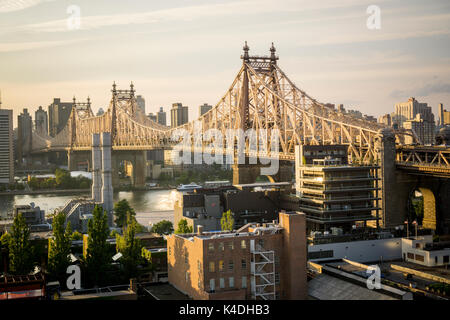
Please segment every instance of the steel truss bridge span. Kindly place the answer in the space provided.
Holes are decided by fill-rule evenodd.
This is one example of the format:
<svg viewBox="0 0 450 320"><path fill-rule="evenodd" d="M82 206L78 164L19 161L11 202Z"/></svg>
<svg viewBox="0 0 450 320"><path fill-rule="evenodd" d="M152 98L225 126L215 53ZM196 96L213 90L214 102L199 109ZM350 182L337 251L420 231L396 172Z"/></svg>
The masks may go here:
<svg viewBox="0 0 450 320"><path fill-rule="evenodd" d="M294 160L294 147L299 144L349 144L349 157L360 162L369 162L378 159L374 144L377 136L384 125L343 114L332 107L319 102L297 87L278 66L273 43L270 49L270 56L250 56L247 44L244 45L243 64L227 92L213 108L196 120L175 128L163 126L149 119L137 105L133 83L128 90L118 90L114 82L112 89L112 97L107 111L99 116L94 116L90 107L80 106L74 103L69 119L65 127L54 138L35 131L32 135L32 153L38 153L48 151L72 151L91 150L92 133L111 132L112 138L113 150L135 150L170 149L180 143L180 139L172 139L175 130L185 129L191 139L192 151L220 153L225 154L236 153L236 142L227 145L225 138L228 130L247 130L252 129L256 132L267 131L267 137L272 137L275 130L279 135L279 141L268 138L264 145L257 149L246 140L244 150L246 156L275 157L284 160ZM200 125L202 135L210 129L216 129L224 139L221 150L211 149L210 141L203 141L201 146L194 144L195 130ZM403 143L405 135L412 135L417 140L415 133L404 131L395 132L397 142ZM265 150L277 150L276 154L269 153Z"/></svg>

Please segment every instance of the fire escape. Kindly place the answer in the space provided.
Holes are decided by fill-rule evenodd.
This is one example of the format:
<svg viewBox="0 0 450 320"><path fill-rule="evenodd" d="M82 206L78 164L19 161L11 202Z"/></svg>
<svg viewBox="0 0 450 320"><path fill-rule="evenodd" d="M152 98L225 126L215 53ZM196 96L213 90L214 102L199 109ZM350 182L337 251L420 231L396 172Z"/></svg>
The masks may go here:
<svg viewBox="0 0 450 320"><path fill-rule="evenodd" d="M275 300L276 296L275 267L275 252L272 250L265 250L261 245L257 244L255 246L255 240L250 240L250 251L252 255L251 270L251 290L253 299L258 300Z"/></svg>

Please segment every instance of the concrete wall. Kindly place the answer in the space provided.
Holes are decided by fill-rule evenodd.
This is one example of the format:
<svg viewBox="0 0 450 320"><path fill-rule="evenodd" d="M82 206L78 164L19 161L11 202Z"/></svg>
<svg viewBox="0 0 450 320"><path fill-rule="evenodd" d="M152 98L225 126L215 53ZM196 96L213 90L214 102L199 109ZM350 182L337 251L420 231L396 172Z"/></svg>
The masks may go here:
<svg viewBox="0 0 450 320"><path fill-rule="evenodd" d="M343 259L343 258L362 263L373 262L384 260L393 260L402 258L402 251L401 238L388 238L390 239L385 239L361 241L346 242L315 245L308 245L308 253L315 252L333 250L333 256L328 258L314 259L309 259L312 261L320 261L334 259Z"/></svg>

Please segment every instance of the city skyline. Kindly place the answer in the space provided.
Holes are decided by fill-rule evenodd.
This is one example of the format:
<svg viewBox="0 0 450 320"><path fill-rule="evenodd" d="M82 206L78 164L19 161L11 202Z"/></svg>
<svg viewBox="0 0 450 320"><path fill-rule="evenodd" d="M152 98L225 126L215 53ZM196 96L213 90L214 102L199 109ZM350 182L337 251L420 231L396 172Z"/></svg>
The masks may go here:
<svg viewBox="0 0 450 320"><path fill-rule="evenodd" d="M173 102L180 101L190 107L190 119L198 117L198 106L206 102L215 105L227 90L241 65L240 55L244 41L248 41L251 54L268 54L271 41L275 43L281 68L290 70L290 79L320 102L342 104L347 109L357 109L366 114L377 116L392 112L395 103L407 100L411 96L431 106L436 116L439 102L447 106L450 100L450 61L447 56L450 30L449 4L444 1L423 4L419 1L408 1L408 7L401 1L379 1L375 4L381 8L381 30L370 30L366 27L368 1L341 1L339 5L330 0L317 3L293 1L269 2L257 5L255 1L187 1L155 2L133 1L132 7L119 2L108 6L105 1L79 1L81 29L69 30L66 21L72 15L66 11L72 3L66 1L36 0L18 1L0 0L0 14L2 21L0 56L2 107L13 109L16 116L26 107L32 113L41 105L45 108L57 97L70 102L74 94L79 101L91 96L94 111L109 106L111 83L115 80L119 88L127 88L132 80L136 87L136 93L147 99L147 112L157 112L162 105L167 112Z"/></svg>

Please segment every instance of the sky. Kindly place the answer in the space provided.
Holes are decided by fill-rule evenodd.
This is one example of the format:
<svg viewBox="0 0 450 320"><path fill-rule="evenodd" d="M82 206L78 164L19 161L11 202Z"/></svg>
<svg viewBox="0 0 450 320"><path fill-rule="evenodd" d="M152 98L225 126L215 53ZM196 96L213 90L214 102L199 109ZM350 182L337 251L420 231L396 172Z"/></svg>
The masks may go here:
<svg viewBox="0 0 450 320"><path fill-rule="evenodd" d="M33 112L41 105L46 109L55 96L69 102L74 95L81 102L90 96L94 112L101 107L106 110L111 98L111 87L114 80L119 88L127 88L132 80L137 94L145 97L147 113L157 112L161 106L168 112L173 102L180 102L190 107L190 121L198 117L198 106L206 102L214 106L227 91L243 63L240 58L244 41L248 42L251 55L268 55L271 42L275 45L281 68L296 85L320 102L342 104L347 109L357 109L366 114L377 116L393 111L395 103L413 97L432 106L437 121L437 109L440 102L450 111L450 1L446 0L333 0L311 1L297 0L57 0L0 0L0 89L4 108L13 109L15 121L24 107ZM367 11L372 4L380 8L379 20L373 20L373 11ZM368 28L368 21L379 21L379 28Z"/></svg>

